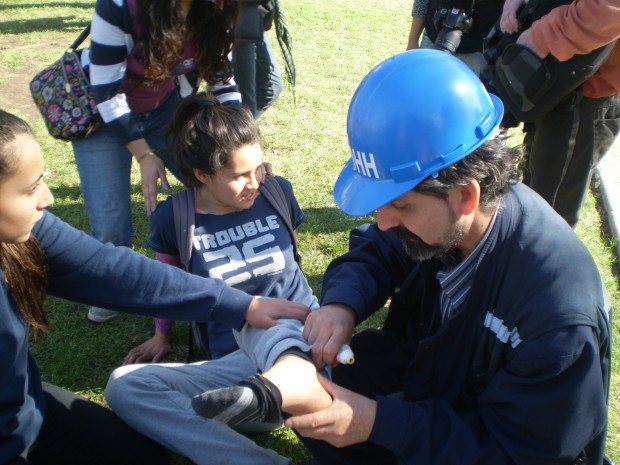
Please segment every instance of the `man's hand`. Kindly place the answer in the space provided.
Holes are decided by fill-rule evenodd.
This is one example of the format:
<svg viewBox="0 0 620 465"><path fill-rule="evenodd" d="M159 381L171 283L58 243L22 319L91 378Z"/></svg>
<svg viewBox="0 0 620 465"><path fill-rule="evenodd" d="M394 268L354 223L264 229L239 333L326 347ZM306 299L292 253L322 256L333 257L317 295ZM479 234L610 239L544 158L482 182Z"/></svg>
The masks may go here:
<svg viewBox="0 0 620 465"><path fill-rule="evenodd" d="M500 29L505 33L514 33L519 32L519 24L517 18L517 14L520 8L527 1L523 0L506 0L504 4L503 10L500 21Z"/></svg>
<svg viewBox="0 0 620 465"><path fill-rule="evenodd" d="M153 153L146 156L139 162L139 166L141 179L141 183L147 215L150 216L154 211L157 205L157 185L158 179L161 179L162 186L166 191L170 188L166 176L165 166L162 160Z"/></svg>
<svg viewBox="0 0 620 465"><path fill-rule="evenodd" d="M367 441L373 428L376 415L376 401L370 399L343 388L333 383L322 376L318 376L320 382L333 399L332 405L325 409L309 414L291 417L285 421L285 426L293 428L299 432L302 436L322 440L336 447L343 447Z"/></svg>
<svg viewBox="0 0 620 465"><path fill-rule="evenodd" d="M159 362L170 350L170 335L157 332L153 337L141 344L131 349L123 359L123 365L138 363L142 363Z"/></svg>
<svg viewBox="0 0 620 465"><path fill-rule="evenodd" d="M269 328L278 324L277 320L282 318L295 319L304 322L311 310L305 305L283 299L255 297L248 308L246 315L246 321L256 328Z"/></svg>
<svg viewBox="0 0 620 465"><path fill-rule="evenodd" d="M505 33L516 33L520 31L517 16L519 10L528 0L506 0L504 4L502 15L500 19L500 29ZM525 46L531 50L543 60L546 56L535 46L530 29L525 29L519 36L516 43Z"/></svg>
<svg viewBox="0 0 620 465"><path fill-rule="evenodd" d="M315 364L319 369L326 365L333 365L337 364L336 355L342 344L348 344L352 337L355 324L355 314L351 308L345 305L339 304L330 304L312 312L306 320L304 327L304 338L313 345L312 350L312 356Z"/></svg>

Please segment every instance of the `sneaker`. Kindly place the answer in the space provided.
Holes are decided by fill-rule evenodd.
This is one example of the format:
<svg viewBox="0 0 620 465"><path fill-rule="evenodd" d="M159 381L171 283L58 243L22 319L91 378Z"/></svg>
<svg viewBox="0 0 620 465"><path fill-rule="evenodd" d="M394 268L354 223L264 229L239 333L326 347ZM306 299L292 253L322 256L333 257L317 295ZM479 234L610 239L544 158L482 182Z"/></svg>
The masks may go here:
<svg viewBox="0 0 620 465"><path fill-rule="evenodd" d="M117 316L119 312L115 311L93 306L89 309L88 314L88 319L93 322L98 323L102 323L107 321Z"/></svg>

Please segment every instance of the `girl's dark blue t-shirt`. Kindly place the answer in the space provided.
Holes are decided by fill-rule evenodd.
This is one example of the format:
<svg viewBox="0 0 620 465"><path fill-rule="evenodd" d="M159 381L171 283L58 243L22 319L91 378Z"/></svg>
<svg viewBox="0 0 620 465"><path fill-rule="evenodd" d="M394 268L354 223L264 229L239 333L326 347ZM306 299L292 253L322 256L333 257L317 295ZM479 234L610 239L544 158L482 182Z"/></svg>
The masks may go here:
<svg viewBox="0 0 620 465"><path fill-rule="evenodd" d="M305 304L313 308L319 305L309 285L294 257L293 242L285 223L263 196L259 195L250 209L221 215L195 213L195 228L189 269L192 274L224 280L229 285L252 295L277 298L283 298ZM179 256L179 252L174 224L174 217L171 197L158 206L151 219L151 232L147 242L149 247L156 252ZM209 343L213 357L222 356L238 348L230 327L222 323L209 323ZM290 183L282 178L277 177L289 203L293 227L296 229L305 217L295 198Z"/></svg>

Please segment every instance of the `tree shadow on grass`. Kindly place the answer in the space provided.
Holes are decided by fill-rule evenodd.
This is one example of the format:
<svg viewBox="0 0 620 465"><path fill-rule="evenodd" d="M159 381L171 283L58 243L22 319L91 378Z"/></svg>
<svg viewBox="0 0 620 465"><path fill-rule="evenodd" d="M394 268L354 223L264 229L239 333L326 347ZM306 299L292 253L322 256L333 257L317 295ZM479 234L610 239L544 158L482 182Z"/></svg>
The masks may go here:
<svg viewBox="0 0 620 465"><path fill-rule="evenodd" d="M63 16L48 18L26 19L0 22L0 34L22 34L54 30L58 32L71 32L85 27L89 23L89 19L84 19L71 15L73 16Z"/></svg>
<svg viewBox="0 0 620 465"><path fill-rule="evenodd" d="M18 9L35 8L73 8L94 9L94 2L79 2L68 1L64 2L38 3L23 4L21 3L16 3L0 4L0 11L7 10Z"/></svg>

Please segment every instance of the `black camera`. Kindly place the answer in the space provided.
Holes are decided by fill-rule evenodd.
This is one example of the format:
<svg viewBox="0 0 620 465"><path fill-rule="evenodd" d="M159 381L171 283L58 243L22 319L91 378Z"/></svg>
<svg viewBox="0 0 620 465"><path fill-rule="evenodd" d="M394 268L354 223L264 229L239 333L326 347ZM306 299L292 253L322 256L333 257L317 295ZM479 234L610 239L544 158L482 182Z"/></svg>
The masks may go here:
<svg viewBox="0 0 620 465"><path fill-rule="evenodd" d="M470 30L473 22L471 15L462 9L441 7L435 11L433 20L435 27L439 32L434 43L435 48L439 50L454 54L459 46L461 41L462 35Z"/></svg>

